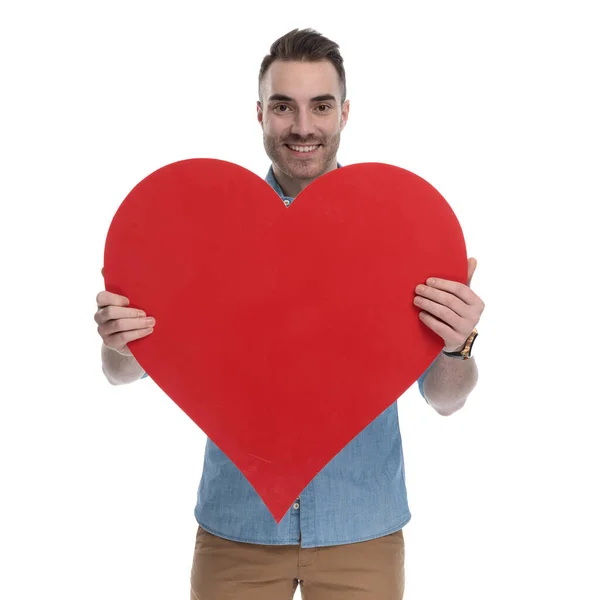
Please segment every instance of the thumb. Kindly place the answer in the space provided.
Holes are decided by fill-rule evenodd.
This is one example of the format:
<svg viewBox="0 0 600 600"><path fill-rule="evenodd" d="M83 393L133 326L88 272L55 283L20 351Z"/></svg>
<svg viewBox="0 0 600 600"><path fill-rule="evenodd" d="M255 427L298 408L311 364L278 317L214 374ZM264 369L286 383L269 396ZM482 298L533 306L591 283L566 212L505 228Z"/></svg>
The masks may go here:
<svg viewBox="0 0 600 600"><path fill-rule="evenodd" d="M477 260L474 258L469 258L468 261L468 271L467 286L469 286L470 288L472 278L477 266Z"/></svg>

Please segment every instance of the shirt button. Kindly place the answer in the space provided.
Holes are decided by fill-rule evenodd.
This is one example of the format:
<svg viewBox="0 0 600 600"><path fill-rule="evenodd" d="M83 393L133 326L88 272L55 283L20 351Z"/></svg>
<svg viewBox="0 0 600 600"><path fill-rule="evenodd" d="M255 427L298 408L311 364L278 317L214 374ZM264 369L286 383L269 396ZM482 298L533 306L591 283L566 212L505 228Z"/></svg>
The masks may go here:
<svg viewBox="0 0 600 600"><path fill-rule="evenodd" d="M297 501L295 504L294 502L293 508L297 510L298 508L299 510L300 505Z"/></svg>
<svg viewBox="0 0 600 600"><path fill-rule="evenodd" d="M284 204L287 206L289 206L290 202L289 200L284 200Z"/></svg>

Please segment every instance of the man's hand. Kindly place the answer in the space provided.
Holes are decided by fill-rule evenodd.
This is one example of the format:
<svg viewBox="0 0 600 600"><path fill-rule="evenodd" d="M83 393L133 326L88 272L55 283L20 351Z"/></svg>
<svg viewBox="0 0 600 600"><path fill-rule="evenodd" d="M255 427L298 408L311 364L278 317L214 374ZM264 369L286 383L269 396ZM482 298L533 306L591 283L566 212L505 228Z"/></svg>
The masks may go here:
<svg viewBox="0 0 600 600"><path fill-rule="evenodd" d="M434 278L427 279L426 285L417 285L414 304L423 310L419 314L422 322L440 336L445 342L444 350L451 352L458 351L462 349L467 339L479 321L485 307L484 303L470 288L471 280L478 263L475 258L470 258L468 262L468 281L466 285L457 282Z"/></svg>
<svg viewBox="0 0 600 600"><path fill-rule="evenodd" d="M106 346L126 356L133 356L127 345L131 341L145 337L153 332L153 327L155 323L155 318L147 317L144 311L126 307L130 304L128 298L102 290L98 295L96 300L98 308L94 318L98 326L98 332Z"/></svg>

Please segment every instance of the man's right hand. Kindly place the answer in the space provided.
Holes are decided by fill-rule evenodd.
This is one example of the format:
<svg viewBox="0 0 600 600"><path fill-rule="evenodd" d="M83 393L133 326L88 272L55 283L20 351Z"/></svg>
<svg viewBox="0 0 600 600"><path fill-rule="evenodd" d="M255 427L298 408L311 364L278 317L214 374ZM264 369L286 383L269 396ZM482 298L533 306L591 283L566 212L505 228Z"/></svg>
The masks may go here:
<svg viewBox="0 0 600 600"><path fill-rule="evenodd" d="M98 332L106 346L125 356L133 356L127 345L131 341L145 337L153 332L155 321L153 317L147 317L145 312L134 308L127 308L129 304L128 298L102 290L98 295L96 300L98 308L94 318L98 326Z"/></svg>

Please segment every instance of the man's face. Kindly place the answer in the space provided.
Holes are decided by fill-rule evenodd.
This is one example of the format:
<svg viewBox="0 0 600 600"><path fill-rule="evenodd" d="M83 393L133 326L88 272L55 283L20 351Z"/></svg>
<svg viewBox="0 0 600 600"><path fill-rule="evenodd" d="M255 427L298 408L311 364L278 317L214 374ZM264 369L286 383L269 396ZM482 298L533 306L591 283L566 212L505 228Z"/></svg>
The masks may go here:
<svg viewBox="0 0 600 600"><path fill-rule="evenodd" d="M313 179L336 167L336 156L340 141L340 134L347 121L349 109L349 100L341 106L339 78L336 69L329 61L309 62L287 62L276 60L269 68L264 77L261 90L261 100L257 104L258 119L262 126L265 151L276 168L288 177L295 179Z"/></svg>

